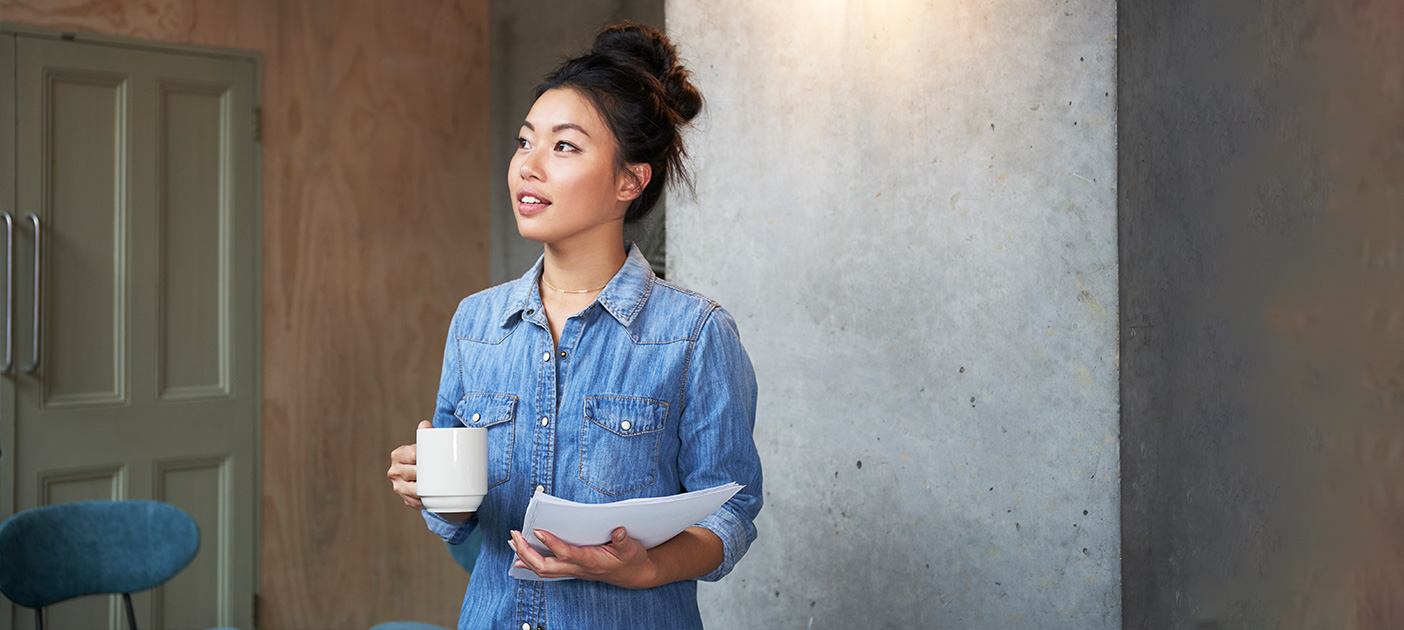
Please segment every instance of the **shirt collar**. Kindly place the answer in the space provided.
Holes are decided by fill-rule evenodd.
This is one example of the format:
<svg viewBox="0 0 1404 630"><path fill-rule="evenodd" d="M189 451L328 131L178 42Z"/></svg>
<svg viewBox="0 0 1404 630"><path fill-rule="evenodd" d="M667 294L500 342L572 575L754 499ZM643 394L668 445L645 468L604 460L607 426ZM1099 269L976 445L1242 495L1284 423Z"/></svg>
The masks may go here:
<svg viewBox="0 0 1404 630"><path fill-rule="evenodd" d="M623 265L597 297L595 301L599 304L624 326L629 326L642 310L651 290L655 276L650 265L638 247L632 243L626 243L629 252ZM508 304L500 319L500 325L506 326L514 316L529 308L540 311L540 302L537 286L543 263L544 255L522 276L514 283Z"/></svg>

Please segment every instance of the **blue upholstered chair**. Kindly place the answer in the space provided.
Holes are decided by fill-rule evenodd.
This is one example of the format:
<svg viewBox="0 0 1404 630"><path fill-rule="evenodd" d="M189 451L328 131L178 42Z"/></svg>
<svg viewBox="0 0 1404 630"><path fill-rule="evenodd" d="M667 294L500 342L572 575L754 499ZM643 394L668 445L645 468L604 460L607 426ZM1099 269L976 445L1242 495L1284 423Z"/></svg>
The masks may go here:
<svg viewBox="0 0 1404 630"><path fill-rule="evenodd" d="M20 512L0 523L0 592L17 604L35 609L36 628L42 630L42 608L78 596L121 592L125 601L129 628L136 629L130 594L157 587L186 567L199 549L199 531L192 517L173 505L151 501L91 501L34 508Z"/></svg>
<svg viewBox="0 0 1404 630"><path fill-rule="evenodd" d="M448 551L457 563L467 572L471 574L475 565L477 556L481 546L482 538L481 529L476 529L462 545L446 544ZM394 621L378 624L369 630L446 630L440 626L420 622L404 621Z"/></svg>

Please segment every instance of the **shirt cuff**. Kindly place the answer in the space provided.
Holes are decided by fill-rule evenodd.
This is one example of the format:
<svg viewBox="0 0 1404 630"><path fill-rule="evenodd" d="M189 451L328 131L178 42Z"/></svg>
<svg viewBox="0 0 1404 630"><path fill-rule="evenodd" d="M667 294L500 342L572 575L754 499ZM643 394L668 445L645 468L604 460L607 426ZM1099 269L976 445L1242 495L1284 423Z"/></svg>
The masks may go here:
<svg viewBox="0 0 1404 630"><path fill-rule="evenodd" d="M707 529L717 535L723 543L724 556L721 564L716 569L696 579L702 581L717 581L729 573L748 549L754 537L752 526L723 506L696 525Z"/></svg>
<svg viewBox="0 0 1404 630"><path fill-rule="evenodd" d="M477 523L476 517L462 522L449 521L424 508L421 513L429 530L438 535L447 543L456 545L461 544L469 537L476 527Z"/></svg>

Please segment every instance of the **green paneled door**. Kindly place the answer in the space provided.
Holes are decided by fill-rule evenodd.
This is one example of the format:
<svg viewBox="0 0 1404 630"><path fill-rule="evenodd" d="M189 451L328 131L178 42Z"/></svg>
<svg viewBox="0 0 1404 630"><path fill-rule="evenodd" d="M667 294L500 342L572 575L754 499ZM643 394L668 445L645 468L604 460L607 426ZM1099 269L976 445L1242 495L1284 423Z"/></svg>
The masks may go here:
<svg viewBox="0 0 1404 630"><path fill-rule="evenodd" d="M0 127L4 127L0 206L14 224L12 330L7 340L14 360L0 387L0 462L3 517L30 507L90 499L157 499L179 506L196 518L202 545L194 562L164 587L133 597L140 628L253 627L257 524L258 285L259 221L256 144L252 125L257 101L255 58L232 53L165 50L118 42L72 41L33 32L5 32L0 41ZM124 627L119 597L92 596L46 609L46 626L56 628ZM33 625L31 610L13 607L0 623L16 628Z"/></svg>

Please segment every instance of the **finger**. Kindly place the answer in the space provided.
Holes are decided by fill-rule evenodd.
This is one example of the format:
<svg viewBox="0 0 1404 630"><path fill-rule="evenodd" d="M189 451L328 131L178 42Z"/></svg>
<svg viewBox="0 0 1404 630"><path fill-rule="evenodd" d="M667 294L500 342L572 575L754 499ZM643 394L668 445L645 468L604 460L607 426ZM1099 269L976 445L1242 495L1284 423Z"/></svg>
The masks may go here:
<svg viewBox="0 0 1404 630"><path fill-rule="evenodd" d="M417 463L417 445L402 445L394 450L391 454L392 463L406 464L413 465Z"/></svg>
<svg viewBox="0 0 1404 630"><path fill-rule="evenodd" d="M608 543L599 548L606 553L616 561L627 565L640 557L646 557L647 552L641 542L629 536L625 528L620 527L615 529Z"/></svg>
<svg viewBox="0 0 1404 630"><path fill-rule="evenodd" d="M417 481L417 467L413 465L398 463L393 463L387 471L387 477L393 480Z"/></svg>
<svg viewBox="0 0 1404 630"><path fill-rule="evenodd" d="M556 559L566 562L571 562L577 548L562 541L549 532L541 529L534 529L533 532L537 539L541 541L554 555Z"/></svg>
<svg viewBox="0 0 1404 630"><path fill-rule="evenodd" d="M515 532L519 543L525 550L523 561L526 567L541 577L577 577L581 575L579 566L572 561L553 556L547 556L540 553L528 544L524 535L520 532ZM569 547L569 545L556 539L557 544Z"/></svg>
<svg viewBox="0 0 1404 630"><path fill-rule="evenodd" d="M417 429L422 429L433 428L432 422L428 420L423 420L418 423Z"/></svg>
<svg viewBox="0 0 1404 630"><path fill-rule="evenodd" d="M530 546L520 532L516 530L511 530L511 546L519 559L530 564L539 562L543 557L535 549Z"/></svg>
<svg viewBox="0 0 1404 630"><path fill-rule="evenodd" d="M519 531L511 530L511 546L517 555L519 564L524 568L532 571L542 577L552 577L545 574L544 558L530 546Z"/></svg>
<svg viewBox="0 0 1404 630"><path fill-rule="evenodd" d="M392 490L403 497L410 499L418 500L417 487L417 483L413 481L399 480L392 481Z"/></svg>
<svg viewBox="0 0 1404 630"><path fill-rule="evenodd" d="M422 502L412 489L408 491L398 487L394 489L398 495L402 497L402 502L408 507L416 509L424 509Z"/></svg>
<svg viewBox="0 0 1404 630"><path fill-rule="evenodd" d="M514 554L513 567L520 568L526 568L526 566L517 554L515 541L510 538L508 539L507 544Z"/></svg>
<svg viewBox="0 0 1404 630"><path fill-rule="evenodd" d="M621 527L614 531L610 544L613 547L621 553L629 553L642 552L644 548L643 544L637 539L630 537L626 529Z"/></svg>
<svg viewBox="0 0 1404 630"><path fill-rule="evenodd" d="M387 471L387 477L393 481L417 482L417 467L409 465L399 464L393 464Z"/></svg>

